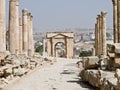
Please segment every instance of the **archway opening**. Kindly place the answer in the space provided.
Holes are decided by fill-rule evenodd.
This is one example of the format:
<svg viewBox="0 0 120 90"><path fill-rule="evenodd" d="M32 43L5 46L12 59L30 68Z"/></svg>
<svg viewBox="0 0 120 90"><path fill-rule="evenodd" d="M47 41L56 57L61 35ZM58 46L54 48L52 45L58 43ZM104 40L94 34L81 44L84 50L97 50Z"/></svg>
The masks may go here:
<svg viewBox="0 0 120 90"><path fill-rule="evenodd" d="M55 56L58 57L66 57L66 46L63 42L59 42L55 44Z"/></svg>

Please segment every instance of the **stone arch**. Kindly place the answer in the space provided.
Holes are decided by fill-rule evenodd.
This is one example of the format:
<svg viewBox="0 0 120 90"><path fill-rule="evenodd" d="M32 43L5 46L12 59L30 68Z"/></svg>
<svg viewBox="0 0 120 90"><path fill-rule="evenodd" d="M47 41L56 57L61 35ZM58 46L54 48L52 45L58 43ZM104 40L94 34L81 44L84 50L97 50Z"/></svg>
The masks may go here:
<svg viewBox="0 0 120 90"><path fill-rule="evenodd" d="M73 32L49 32L46 34L47 44L47 51L48 55L55 57L56 57L55 51L54 48L55 50L55 45L59 42L61 42L65 44L66 48L66 57L68 58L72 58L73 56L73 36L74 36Z"/></svg>

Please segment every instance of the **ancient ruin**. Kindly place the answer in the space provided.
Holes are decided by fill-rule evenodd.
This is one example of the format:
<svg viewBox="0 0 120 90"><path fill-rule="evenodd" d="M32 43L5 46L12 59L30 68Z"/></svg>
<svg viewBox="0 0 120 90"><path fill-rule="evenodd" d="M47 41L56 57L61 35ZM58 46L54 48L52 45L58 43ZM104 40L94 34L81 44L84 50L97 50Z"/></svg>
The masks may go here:
<svg viewBox="0 0 120 90"><path fill-rule="evenodd" d="M93 86L96 90L120 90L120 0L113 0L111 1L113 5L113 25L114 39L114 43L108 43L106 39L107 36L106 31L107 33L106 17L107 13L105 11L101 11L101 13L97 15L95 26L95 40L93 38L91 42L86 42L87 40L83 40L83 34L79 34L81 36L78 41L74 39L74 32L70 31L48 32L45 35L40 48L37 48L42 50L43 49L42 53L38 52L39 53L35 53L33 31L33 14L26 9L22 9L22 16L19 15L19 0L9 0L9 13L8 32L6 29L6 1L4 0L0 0L0 90L8 90L6 89L2 89L4 88L9 84L15 81L19 81L21 79L26 79L22 77L26 75L28 75L29 76L36 71L41 70L34 80L37 80L39 77L42 78L41 82L36 83L32 83L36 84L33 90L39 90L36 86L41 84L44 86L51 84L51 86L47 88L51 90L57 90L58 86L60 89L63 85L65 89L68 84L72 86L73 84L73 87L75 83L80 84L84 82L89 84ZM92 49L91 52L90 52L92 56L88 55L89 56L80 56L80 52L85 51L83 48L78 47L77 49L74 44L81 44L81 47L83 46L87 46L88 44L86 43L91 43L92 47L88 46L88 48ZM74 50L75 48L79 56L78 58L74 57ZM80 70L78 70L73 67L76 67L76 61ZM44 76L44 75L49 76L47 80ZM48 66L51 65L51 67L45 68L43 68ZM40 46L40 42L38 42L38 47ZM7 51L6 47L10 48ZM8 38L6 38L7 36L7 31L8 33ZM55 62L59 62L58 63L54 65ZM79 71L79 77L76 73L78 73ZM44 72L43 76L40 75ZM78 77L74 77L75 74ZM46 83L44 84L40 83L42 82ZM78 80L79 79L79 81L75 81L73 80ZM93 35L94 33L89 33ZM53 84L57 85L55 87ZM68 88L65 90L69 90L69 88ZM8 45L7 46L7 41L8 41ZM52 79L50 76L52 76L53 75ZM54 82L52 85L51 82ZM23 89L18 89L21 90L25 90ZM31 84L27 86L29 87ZM75 86L75 90L77 90L76 88ZM85 53L82 54L86 54L86 51ZM58 79L59 83L57 81ZM82 88L79 89L82 90ZM87 44L85 45L82 44ZM65 65L63 66L60 65Z"/></svg>
<svg viewBox="0 0 120 90"><path fill-rule="evenodd" d="M120 71L120 46L119 39L120 41L119 28L119 22L120 22L119 18L120 14L119 9L120 0L112 0L113 4L113 25L114 39L114 43L108 44L106 42L106 18L105 20L106 13L102 11L100 15L98 15L96 24L95 25L95 40L96 56L92 57L84 57L81 62L82 62L83 68L84 68L80 73L81 78L86 81L93 86L96 87L101 90L120 90L120 86L119 88L120 83L119 79Z"/></svg>
<svg viewBox="0 0 120 90"><path fill-rule="evenodd" d="M96 24L95 25L95 35L96 33L95 38L95 45L96 51L96 55L102 55L100 54L105 55L106 55L106 17L105 19L106 15L106 12L101 12L101 15L98 15Z"/></svg>
<svg viewBox="0 0 120 90"><path fill-rule="evenodd" d="M57 56L56 52L57 53L55 48L57 43L61 43L60 42L64 44L66 48L65 49L65 53L64 51L65 55L62 57L71 58L73 57L73 39L74 35L73 32L48 32L46 36L47 42L47 51L48 55L55 57Z"/></svg>

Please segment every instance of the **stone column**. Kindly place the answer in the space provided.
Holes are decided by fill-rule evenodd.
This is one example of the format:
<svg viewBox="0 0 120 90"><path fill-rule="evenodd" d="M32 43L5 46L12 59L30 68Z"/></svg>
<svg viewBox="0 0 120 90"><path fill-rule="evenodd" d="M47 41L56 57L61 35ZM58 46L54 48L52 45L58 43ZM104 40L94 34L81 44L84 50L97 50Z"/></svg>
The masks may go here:
<svg viewBox="0 0 120 90"><path fill-rule="evenodd" d="M31 35L30 26L31 28L30 23L30 13L28 11L27 16L27 26L28 38L28 48L27 52L28 56L31 56Z"/></svg>
<svg viewBox="0 0 120 90"><path fill-rule="evenodd" d="M112 0L113 4L113 26L114 38L114 43L118 43L118 29L117 24L118 26L117 21L118 23L117 18L117 1L119 0Z"/></svg>
<svg viewBox="0 0 120 90"><path fill-rule="evenodd" d="M28 52L28 17L27 19L28 11L24 9L22 11L22 21L23 25L22 30L23 28L23 50L24 54L26 54L27 56Z"/></svg>
<svg viewBox="0 0 120 90"><path fill-rule="evenodd" d="M51 39L47 39L47 54L50 56L52 56L52 51L51 53L52 49L52 43Z"/></svg>
<svg viewBox="0 0 120 90"><path fill-rule="evenodd" d="M12 54L15 54L16 52L16 55L19 51L19 15L18 6L19 0L10 0L9 3L9 49Z"/></svg>
<svg viewBox="0 0 120 90"><path fill-rule="evenodd" d="M102 39L101 32L102 34L101 30L102 31L101 23L102 25L101 19L101 15L98 15L98 22L99 26L98 24L99 28L98 26L99 39L98 38L99 44L98 42L99 46L98 48L99 54L100 56L102 53Z"/></svg>
<svg viewBox="0 0 120 90"><path fill-rule="evenodd" d="M22 34L23 36L22 31L22 19L23 18L19 17L19 53L22 54L23 46L23 41L22 36L23 38Z"/></svg>
<svg viewBox="0 0 120 90"><path fill-rule="evenodd" d="M98 34L97 29L97 24L95 24L95 54L97 57L98 53L98 43L97 32Z"/></svg>
<svg viewBox="0 0 120 90"><path fill-rule="evenodd" d="M67 58L73 58L73 39L71 38L67 38L66 42L67 48Z"/></svg>
<svg viewBox="0 0 120 90"><path fill-rule="evenodd" d="M97 32L96 31L97 36L96 34L97 40L97 55L100 55L100 49L99 51L100 47L100 43L99 38L100 38L99 27L99 14L97 18L96 17L97 21L96 26L97 24L96 28Z"/></svg>
<svg viewBox="0 0 120 90"><path fill-rule="evenodd" d="M6 7L5 9L6 4L6 0L0 0L0 52L2 52L6 51Z"/></svg>
<svg viewBox="0 0 120 90"><path fill-rule="evenodd" d="M117 15L118 25L117 23L118 31L118 43L120 43L120 0L117 0Z"/></svg>
<svg viewBox="0 0 120 90"><path fill-rule="evenodd" d="M102 10L101 15L102 19L101 17L102 21L102 34L101 32L102 36L102 46L101 44L102 48L102 54L105 55L106 55L106 15L107 13L103 11Z"/></svg>
<svg viewBox="0 0 120 90"><path fill-rule="evenodd" d="M29 14L28 12L28 31L29 29L28 34L28 40L29 44L28 42L28 48L31 52L31 57L34 53L34 45L33 32L33 22L32 21L33 17L30 12Z"/></svg>
<svg viewBox="0 0 120 90"><path fill-rule="evenodd" d="M46 47L46 39L43 39L43 56L45 56L46 50L45 51Z"/></svg>

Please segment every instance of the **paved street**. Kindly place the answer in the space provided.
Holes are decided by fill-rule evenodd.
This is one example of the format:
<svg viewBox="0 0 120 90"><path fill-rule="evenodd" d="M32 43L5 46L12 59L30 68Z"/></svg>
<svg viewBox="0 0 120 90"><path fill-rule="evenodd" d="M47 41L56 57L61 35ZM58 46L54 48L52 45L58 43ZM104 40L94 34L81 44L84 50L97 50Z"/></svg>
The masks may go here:
<svg viewBox="0 0 120 90"><path fill-rule="evenodd" d="M93 89L87 89L91 87L87 86L83 81L82 82L78 76L79 72L79 68L78 70L76 63L79 60L71 60L61 59L63 58L59 59L61 58L57 59L57 63L54 64L54 65L43 67L45 68L38 68L35 70L30 74L29 74L18 81L15 82L9 85L5 88L3 89L6 90L95 90Z"/></svg>

